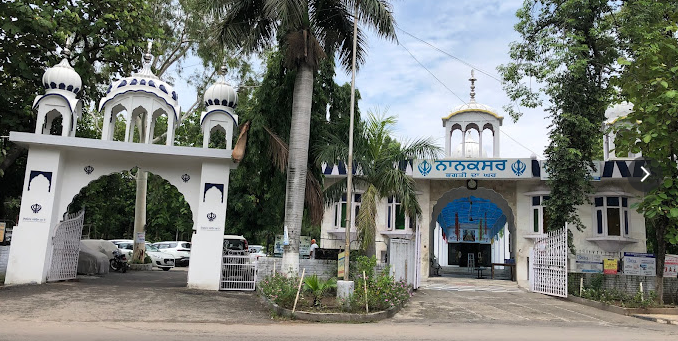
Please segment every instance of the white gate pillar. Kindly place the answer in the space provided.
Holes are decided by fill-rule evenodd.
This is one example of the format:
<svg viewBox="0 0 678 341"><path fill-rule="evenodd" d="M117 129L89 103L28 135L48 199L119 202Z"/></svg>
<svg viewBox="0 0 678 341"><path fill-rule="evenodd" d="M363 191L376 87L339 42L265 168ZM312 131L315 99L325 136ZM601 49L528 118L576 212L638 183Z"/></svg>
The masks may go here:
<svg viewBox="0 0 678 341"><path fill-rule="evenodd" d="M13 230L12 239L6 274L5 283L9 285L24 284L40 284L45 283L51 262L53 229L60 218L58 198L55 194L60 191L60 173L64 156L58 149L46 149L33 147L29 149L18 224Z"/></svg>
<svg viewBox="0 0 678 341"><path fill-rule="evenodd" d="M188 288L211 290L219 290L221 277L224 229L226 218L227 196L231 163L204 162L202 166L197 218L194 222L194 229L192 237L191 256L188 274Z"/></svg>

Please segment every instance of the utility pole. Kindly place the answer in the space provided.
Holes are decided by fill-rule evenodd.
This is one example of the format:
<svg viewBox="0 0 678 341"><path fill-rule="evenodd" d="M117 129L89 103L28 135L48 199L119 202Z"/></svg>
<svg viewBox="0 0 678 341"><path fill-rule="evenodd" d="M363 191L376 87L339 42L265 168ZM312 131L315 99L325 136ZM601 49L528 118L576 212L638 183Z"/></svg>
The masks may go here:
<svg viewBox="0 0 678 341"><path fill-rule="evenodd" d="M356 0L354 7L354 26L353 35L352 58L352 77L351 86L350 109L349 143L347 173L347 188L346 192L347 198L347 220L345 234L345 256L344 261L345 265L344 272L344 279L345 281L349 280L350 242L351 231L350 231L353 224L353 206L352 184L353 176L353 145L354 123L355 91L356 59L358 14L358 1Z"/></svg>

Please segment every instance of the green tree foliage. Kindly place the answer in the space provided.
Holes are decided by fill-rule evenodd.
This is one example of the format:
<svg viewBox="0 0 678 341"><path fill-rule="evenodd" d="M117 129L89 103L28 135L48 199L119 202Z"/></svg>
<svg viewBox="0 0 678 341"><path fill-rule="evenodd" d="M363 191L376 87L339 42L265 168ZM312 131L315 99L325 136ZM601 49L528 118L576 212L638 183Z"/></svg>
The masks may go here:
<svg viewBox="0 0 678 341"><path fill-rule="evenodd" d="M353 61L353 24L356 19L373 29L378 35L395 40L395 28L390 3L386 0L363 0L358 2L339 0L278 1L274 0L252 1L247 0L219 1L204 0L205 6L209 10L208 17L213 17L219 43L225 46L241 48L246 52L257 52L268 47L277 40L285 56L284 61L289 69L296 71L294 87L290 134L287 162L287 181L284 226L289 228L290 243L284 247L283 266L298 274L299 238L302 226L306 190L310 128L312 116L314 85L314 75L324 57L329 56L331 60L336 55L347 70ZM365 43L361 29L357 37L355 53L358 64L364 62ZM354 7L358 15L352 15Z"/></svg>
<svg viewBox="0 0 678 341"><path fill-rule="evenodd" d="M256 88L251 98L239 103L237 110L241 123L250 120L251 124L248 137L247 151L243 160L230 174L229 194L226 227L226 233L243 234L251 243L272 244L276 234L281 234L284 211L286 176L276 168L272 160L271 137L265 128L267 128L285 141L289 141L291 116L292 96L296 72L285 68L284 57L280 51L267 54L267 70L260 86ZM310 138L314 145L324 143L323 135L331 134L346 133L348 124L348 115L342 114L349 102L350 86L340 86L334 82L334 65L330 59L322 62L314 78L313 108L311 117ZM308 218L304 221L304 232L311 233L318 230L317 225L311 224ZM320 176L320 167L309 163L309 168L318 179ZM313 161L317 156L310 150L309 157Z"/></svg>
<svg viewBox="0 0 678 341"><path fill-rule="evenodd" d="M84 234L90 233L90 238L115 239L124 238L133 239L134 207L136 187L135 179L132 173L126 171L105 176L93 181L75 196L69 208L69 212L75 212L84 207L86 209ZM147 215L146 236L147 241L175 240L177 236L181 239L190 241L193 225L193 216L190 208L180 192L172 185L162 178L153 174L149 174L148 181Z"/></svg>
<svg viewBox="0 0 678 341"><path fill-rule="evenodd" d="M164 33L153 19L152 9L146 0L77 1L53 0L18 0L0 2L0 87L2 91L0 106L3 110L0 120L0 136L8 136L10 131L30 132L35 130L35 116L31 109L35 96L44 92L41 79L46 68L56 65L61 57L58 53L64 48L67 36L74 36L70 62L82 78L83 88L80 95L85 101L85 109L97 102L107 88L101 84L106 84L112 75L127 74L139 66L141 52L146 40L161 38ZM26 153L22 148L4 139L0 144L0 196L0 201L4 202L20 195L23 181ZM4 205L0 205L0 215L12 219L13 212L4 211Z"/></svg>
<svg viewBox="0 0 678 341"><path fill-rule="evenodd" d="M657 187L653 188L643 198L638 208L648 219L649 231L654 232L652 244L657 255L657 267L658 299L662 299L663 294L662 281L667 242L674 245L678 244L678 166L677 162L678 146L678 97L678 42L675 37L678 32L678 1L662 1L634 0L625 2L618 18L620 25L619 33L623 55L619 62L623 68L614 82L621 90L621 98L633 104L633 111L626 117L621 120L622 124L617 128L616 149L618 153L642 152L643 157L651 161L650 168L656 176L660 176Z"/></svg>
<svg viewBox="0 0 678 341"><path fill-rule="evenodd" d="M392 137L394 127L396 123L395 117L369 112L367 120L363 122L358 121L361 128L355 139L354 160L357 169L361 169L361 173L354 176L354 186L358 189L363 190L360 209L356 218L356 224L361 247L370 256L374 256L375 246L377 207L378 202L389 196L394 196L400 201L405 212L412 219L419 219L421 215L421 209L416 197L415 181L405 174L404 168L409 160L427 158L435 158L441 150L431 138L415 140L402 145ZM329 135L326 142L318 145L318 164L325 162L334 164L338 161L345 163L348 157L348 144L342 135ZM325 192L327 202L337 202L345 195L347 183L345 178L328 187Z"/></svg>
<svg viewBox="0 0 678 341"><path fill-rule="evenodd" d="M510 54L512 62L498 68L504 80L504 87L511 99L526 107L536 107L542 103L542 94L546 95L550 104L546 109L552 121L549 132L550 143L545 151L552 198L546 203L551 223L549 228L562 228L567 222L581 230L585 227L578 216L576 207L588 202L587 194L592 192L592 186L589 181L594 158L600 157L602 132L601 126L605 118L604 114L611 100L613 90L609 85L609 71L617 56L609 17L614 9L608 0L526 0L517 15L520 20L515 27L522 40L511 45ZM516 121L521 115L516 107L510 106L506 109ZM527 78L533 79L542 86L534 89L522 82Z"/></svg>

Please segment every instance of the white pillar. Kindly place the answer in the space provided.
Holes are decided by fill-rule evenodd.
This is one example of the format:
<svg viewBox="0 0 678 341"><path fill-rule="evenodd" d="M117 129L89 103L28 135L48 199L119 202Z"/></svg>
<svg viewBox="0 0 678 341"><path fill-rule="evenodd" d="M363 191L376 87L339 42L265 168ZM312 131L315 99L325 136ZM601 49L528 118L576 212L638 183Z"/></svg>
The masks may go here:
<svg viewBox="0 0 678 341"><path fill-rule="evenodd" d="M479 132L479 151L478 158L482 158L484 156L483 151L483 129L480 129Z"/></svg>
<svg viewBox="0 0 678 341"><path fill-rule="evenodd" d="M192 244L191 251L191 263L188 273L188 288L211 290L219 290L221 277L224 227L226 218L227 195L231 163L204 162L202 168L197 219L194 223L194 230L191 240Z"/></svg>
<svg viewBox="0 0 678 341"><path fill-rule="evenodd" d="M493 135L493 157L495 158L499 158L500 156L500 129L499 127L495 127L495 131Z"/></svg>
<svg viewBox="0 0 678 341"><path fill-rule="evenodd" d="M452 133L450 128L445 125L445 156L448 157L448 158L452 156L451 145L451 137Z"/></svg>
<svg viewBox="0 0 678 341"><path fill-rule="evenodd" d="M58 149L44 149L33 147L29 149L18 224L13 231L12 240L6 273L5 284L45 284L51 261L52 245L52 235L54 227L61 217L58 211L59 199L55 194L60 192L60 173L63 156ZM35 171L40 171L42 175L35 176Z"/></svg>
<svg viewBox="0 0 678 341"><path fill-rule="evenodd" d="M466 156L466 131L464 130L462 130L462 158L465 158Z"/></svg>

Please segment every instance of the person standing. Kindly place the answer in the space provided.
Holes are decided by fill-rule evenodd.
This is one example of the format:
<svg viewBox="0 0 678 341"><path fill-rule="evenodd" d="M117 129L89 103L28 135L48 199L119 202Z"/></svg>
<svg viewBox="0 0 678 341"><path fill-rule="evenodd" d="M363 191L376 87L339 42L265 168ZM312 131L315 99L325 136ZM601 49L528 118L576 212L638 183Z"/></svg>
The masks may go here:
<svg viewBox="0 0 678 341"><path fill-rule="evenodd" d="M316 241L317 240L313 239L311 241L309 257L311 259L315 259L316 257L316 249L320 248L319 247L316 243Z"/></svg>

